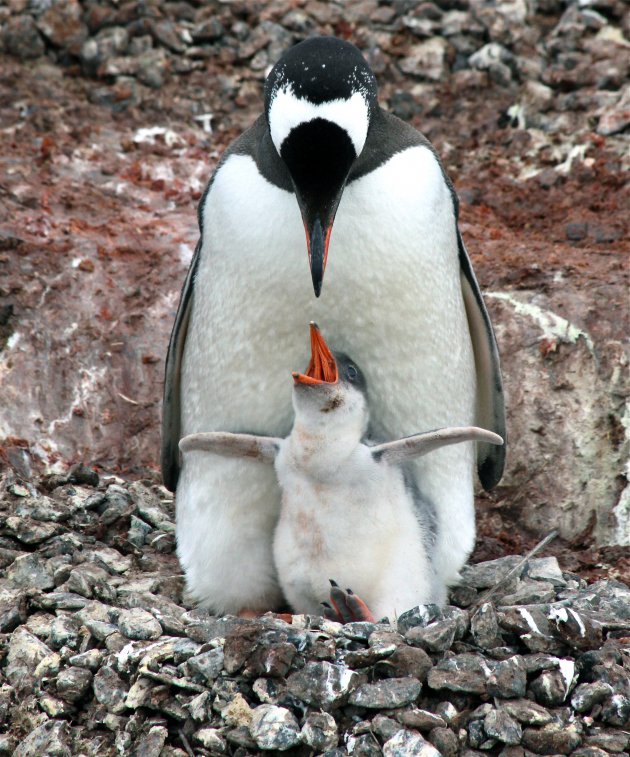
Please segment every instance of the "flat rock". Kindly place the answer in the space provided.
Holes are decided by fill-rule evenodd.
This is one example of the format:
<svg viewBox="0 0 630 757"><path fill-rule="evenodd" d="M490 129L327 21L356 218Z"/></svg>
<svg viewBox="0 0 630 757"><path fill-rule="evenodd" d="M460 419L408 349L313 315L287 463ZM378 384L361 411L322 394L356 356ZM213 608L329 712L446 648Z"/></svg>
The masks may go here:
<svg viewBox="0 0 630 757"><path fill-rule="evenodd" d="M287 680L287 686L290 693L294 696L309 704L326 709L337 707L344 703L352 690L358 685L359 681L357 674L344 666L323 661L321 662L308 662L302 670L291 674Z"/></svg>
<svg viewBox="0 0 630 757"><path fill-rule="evenodd" d="M506 711L502 709L494 709L484 718L484 727L486 734L490 737L509 745L516 745L520 743L522 736L522 729L518 721L514 718Z"/></svg>
<svg viewBox="0 0 630 757"><path fill-rule="evenodd" d="M464 653L441 661L429 671L427 678L427 685L433 689L446 689L450 691L483 694L487 693L487 678L491 671L485 661L479 656Z"/></svg>
<svg viewBox="0 0 630 757"><path fill-rule="evenodd" d="M442 757L439 751L419 734L409 730L403 729L386 741L383 747L383 753L384 757Z"/></svg>
<svg viewBox="0 0 630 757"><path fill-rule="evenodd" d="M31 674L42 660L52 654L52 650L24 627L20 626L13 633L9 641L5 674L8 680L16 689L28 691L32 690L33 682Z"/></svg>
<svg viewBox="0 0 630 757"><path fill-rule="evenodd" d="M25 554L16 558L6 571L6 577L10 585L17 588L36 588L45 591L54 588L54 580L52 575L48 569L44 560L37 554Z"/></svg>
<svg viewBox="0 0 630 757"><path fill-rule="evenodd" d="M422 684L415 678L408 677L404 678L393 678L373 683L362 684L350 694L349 701L353 705L375 709L386 709L400 707L415 702L421 692Z"/></svg>
<svg viewBox="0 0 630 757"><path fill-rule="evenodd" d="M134 608L121 611L118 620L118 626L122 634L129 639L140 640L157 640L162 634L162 628L160 624L151 613L140 608Z"/></svg>

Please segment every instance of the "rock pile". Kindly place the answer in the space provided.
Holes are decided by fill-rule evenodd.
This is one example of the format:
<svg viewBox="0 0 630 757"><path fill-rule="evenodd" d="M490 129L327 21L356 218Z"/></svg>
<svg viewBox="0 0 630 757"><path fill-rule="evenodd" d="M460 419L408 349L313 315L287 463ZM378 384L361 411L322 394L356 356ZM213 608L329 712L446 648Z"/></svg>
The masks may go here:
<svg viewBox="0 0 630 757"><path fill-rule="evenodd" d="M484 595L522 561L516 556L468 566L447 607L421 606L402 614L396 622L336 624L317 617L267 615L254 620L212 616L191 608L182 598L182 584L174 554L173 498L162 488L147 482L99 481L92 471L78 466L67 476L52 476L27 484L9 473L2 479L0 510L0 639L3 659L0 676L0 754L19 757L138 754L146 757L224 754L244 755L272 749L296 754L407 755L499 754L510 757L532 754L571 754L581 757L627 754L630 743L630 587L612 580L588 585L578 576L562 571L555 557L531 558L487 600Z"/></svg>
<svg viewBox="0 0 630 757"><path fill-rule="evenodd" d="M294 2L289 0L220 2L157 0L153 3L81 0L11 1L0 12L0 41L7 53L23 61L47 57L112 85L93 90L92 97L120 109L141 97L135 83L158 89L171 77L217 65L220 69L216 100L231 94L240 107L257 100L261 82L269 68L287 47L316 32L352 38L367 56L384 89L384 98L392 110L405 119L440 108L431 86L452 76L457 92L496 88L517 93L518 99L504 116L516 124L548 128L589 128L588 119L595 109L598 133L608 136L625 130L630 123L629 55L630 11L624 0L540 0L497 3L492 0L441 0L419 3L409 0L348 2ZM399 87L405 76L415 81L415 86Z"/></svg>

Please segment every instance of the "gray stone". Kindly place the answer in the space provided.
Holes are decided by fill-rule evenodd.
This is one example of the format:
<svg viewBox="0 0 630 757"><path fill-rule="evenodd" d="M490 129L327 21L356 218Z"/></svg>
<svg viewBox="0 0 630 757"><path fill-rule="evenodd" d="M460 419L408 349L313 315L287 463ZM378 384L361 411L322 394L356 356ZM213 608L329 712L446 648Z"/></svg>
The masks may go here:
<svg viewBox="0 0 630 757"><path fill-rule="evenodd" d="M94 677L93 683L93 687L96 700L101 704L109 711L115 714L119 714L125 710L125 700L127 693L127 687L124 682L111 667L105 666L100 669Z"/></svg>
<svg viewBox="0 0 630 757"><path fill-rule="evenodd" d="M409 47L408 55L400 60L399 67L403 73L433 81L440 81L446 76L448 69L447 55L448 43L440 37L434 37L426 41Z"/></svg>
<svg viewBox="0 0 630 757"><path fill-rule="evenodd" d="M10 684L20 691L27 693L32 691L33 685L32 673L41 661L52 654L52 650L24 627L20 626L12 634L9 642L5 672L6 677Z"/></svg>
<svg viewBox="0 0 630 757"><path fill-rule="evenodd" d="M35 546L45 541L58 533L58 527L52 523L41 523L30 518L23 517L12 516L6 519L6 528L21 542L25 544Z"/></svg>
<svg viewBox="0 0 630 757"><path fill-rule="evenodd" d="M497 617L494 607L491 602L486 602L472 615L470 627L471 633L476 645L486 650L502 645L503 641L500 635Z"/></svg>
<svg viewBox="0 0 630 757"><path fill-rule="evenodd" d="M522 744L525 748L538 754L554 755L559 754L569 754L580 746L582 740L581 725L578 720L571 723L551 723L539 729L533 728L523 728Z"/></svg>
<svg viewBox="0 0 630 757"><path fill-rule="evenodd" d="M588 746L598 747L612 753L618 752L620 753L627 752L630 748L630 730L612 729L602 728L597 726L590 729L585 736L584 743Z"/></svg>
<svg viewBox="0 0 630 757"><path fill-rule="evenodd" d="M428 672L431 668L433 664L430 657L423 649L408 646L403 644L396 647L394 652L384 663L375 665L379 676L386 677L399 677L412 676L424 683Z"/></svg>
<svg viewBox="0 0 630 757"><path fill-rule="evenodd" d="M437 749L415 732L403 729L390 738L383 746L383 757L442 757Z"/></svg>
<svg viewBox="0 0 630 757"><path fill-rule="evenodd" d="M621 132L630 125L630 84L623 88L617 101L612 105L601 112L597 129L598 133L605 136L609 136Z"/></svg>
<svg viewBox="0 0 630 757"><path fill-rule="evenodd" d="M458 627L457 620L449 619L434 622L424 627L417 626L409 630L405 635L406 640L411 644L432 652L444 652L452 647Z"/></svg>
<svg viewBox="0 0 630 757"><path fill-rule="evenodd" d="M300 733L302 741L316 751L321 752L336 747L338 740L338 733L336 721L330 714L321 712L312 712L308 714Z"/></svg>
<svg viewBox="0 0 630 757"><path fill-rule="evenodd" d="M518 721L508 714L505 710L499 709L494 709L484 718L484 730L489 737L494 738L506 744L515 745L520 743L522 736L522 729Z"/></svg>
<svg viewBox="0 0 630 757"><path fill-rule="evenodd" d="M45 50L45 44L38 31L35 23L33 19L30 15L21 15L9 19L4 30L4 41L7 51L12 55L22 60L27 60L37 58L44 54Z"/></svg>
<svg viewBox="0 0 630 757"><path fill-rule="evenodd" d="M133 515L131 517L130 526L127 537L131 544L139 548L143 547L149 534L151 533L152 527L141 519Z"/></svg>
<svg viewBox="0 0 630 757"><path fill-rule="evenodd" d="M399 633L404 635L409 630L417 626L424 627L437 620L441 620L443 617L442 609L436 604L420 605L405 612L398 616L397 621L397 629Z"/></svg>
<svg viewBox="0 0 630 757"><path fill-rule="evenodd" d="M358 757L381 757L382 751L375 735L371 733L365 733L355 737L354 735L348 739L348 748L352 750L352 755ZM332 749L325 753L327 757L342 757L346 750L337 749Z"/></svg>
<svg viewBox="0 0 630 757"><path fill-rule="evenodd" d="M437 727L432 729L429 735L429 741L439 752L444 757L457 757L459 750L459 742L457 736L450 728L442 727Z"/></svg>
<svg viewBox="0 0 630 757"><path fill-rule="evenodd" d="M446 689L457 692L463 692L479 694L485 694L487 690L487 677L490 671L483 658L472 654L464 653L441 661L429 671L427 678L427 685L433 689Z"/></svg>
<svg viewBox="0 0 630 757"><path fill-rule="evenodd" d="M65 669L58 674L56 683L58 696L63 699L70 702L77 702L83 699L90 687L93 679L92 673L88 669L77 667L70 667Z"/></svg>
<svg viewBox="0 0 630 757"><path fill-rule="evenodd" d="M377 713L371 722L370 729L373 733L377 734L382 740L387 740L404 727L397 721L380 713Z"/></svg>
<svg viewBox="0 0 630 757"><path fill-rule="evenodd" d="M287 680L288 691L294 696L312 705L326 709L337 707L345 703L349 694L357 685L359 681L358 675L345 666L322 661L324 662L308 662L302 670L291 674Z"/></svg>
<svg viewBox="0 0 630 757"><path fill-rule="evenodd" d="M516 697L524 697L526 692L527 680L527 676L524 662L521 656L516 655L498 662L492 663L491 668L492 671L487 680L487 691L489 695L506 699Z"/></svg>
<svg viewBox="0 0 630 757"><path fill-rule="evenodd" d="M215 648L201 654L193 656L188 659L187 663L191 671L201 677L207 683L211 685L221 672L223 668L224 658L223 648Z"/></svg>
<svg viewBox="0 0 630 757"><path fill-rule="evenodd" d="M140 608L121 610L118 620L118 626L122 634L129 639L140 640L157 640L162 634L162 628L160 624L151 613Z"/></svg>
<svg viewBox="0 0 630 757"><path fill-rule="evenodd" d="M54 579L41 557L37 554L26 554L16 558L6 571L6 577L10 585L17 588L33 588L45 591L54 587Z"/></svg>
<svg viewBox="0 0 630 757"><path fill-rule="evenodd" d="M630 697L616 693L603 703L601 714L601 720L609 725L625 728L630 728Z"/></svg>
<svg viewBox="0 0 630 757"><path fill-rule="evenodd" d="M501 606L529 604L536 602L547 602L555 599L556 592L552 583L541 581L525 580L519 582L514 592L501 596L497 603Z"/></svg>
<svg viewBox="0 0 630 757"><path fill-rule="evenodd" d="M285 708L273 705L263 704L254 709L250 728L251 734L258 747L265 750L277 749L284 751L294 746L300 741L300 730L297 720L293 714Z"/></svg>
<svg viewBox="0 0 630 757"><path fill-rule="evenodd" d="M415 702L421 692L422 684L415 678L408 677L406 678L393 678L373 683L362 684L351 693L349 699L350 704L362 707L380 709L387 709L400 707Z"/></svg>
<svg viewBox="0 0 630 757"><path fill-rule="evenodd" d="M71 738L69 725L64 721L48 720L35 728L19 743L12 757L40 757L44 755L52 757L72 757Z"/></svg>
<svg viewBox="0 0 630 757"><path fill-rule="evenodd" d="M476 589L485 589L493 587L521 562L522 558L517 556L508 556L472 565L464 566L461 571L462 584L473 587ZM510 586L514 587L516 584L516 575L508 582L502 585L503 590L507 590Z"/></svg>
<svg viewBox="0 0 630 757"><path fill-rule="evenodd" d="M87 669L95 672L101 666L104 656L103 650L93 649L82 653L71 656L68 661L70 665Z"/></svg>
<svg viewBox="0 0 630 757"><path fill-rule="evenodd" d="M12 631L26 619L25 599L19 591L2 590L0 593L0 633L7 633Z"/></svg>
<svg viewBox="0 0 630 757"><path fill-rule="evenodd" d="M77 649L80 637L79 633L81 626L81 621L74 615L69 615L65 614L59 616L52 622L50 630L50 636L48 642L53 649L59 649L64 646L68 646L72 649Z"/></svg>
<svg viewBox="0 0 630 757"><path fill-rule="evenodd" d="M149 730L147 734L138 739L134 752L139 757L159 757L163 753L163 749L168 735L168 730L165 726L159 725L153 725Z"/></svg>
<svg viewBox="0 0 630 757"><path fill-rule="evenodd" d="M529 725L539 726L548 724L554 719L547 709L527 699L521 699L508 701L502 704L502 708L520 722Z"/></svg>
<svg viewBox="0 0 630 757"><path fill-rule="evenodd" d="M414 729L425 731L429 731L436 728L442 728L446 727L447 721L439 715L425 710L412 707L412 708L401 710L395 713L396 719L402 724Z"/></svg>
<svg viewBox="0 0 630 757"><path fill-rule="evenodd" d="M226 743L217 728L205 727L195 732L193 738L193 742L198 745L207 749L212 753L224 753L226 750Z"/></svg>
<svg viewBox="0 0 630 757"><path fill-rule="evenodd" d="M526 574L533 580L548 582L557 587L565 587L567 583L562 573L556 557L543 557L541 558L534 558L529 560L526 567ZM543 600L538 599L539 602Z"/></svg>
<svg viewBox="0 0 630 757"><path fill-rule="evenodd" d="M596 681L592 683L583 683L578 685L573 692L571 698L571 704L574 710L579 713L588 712L597 704L601 703L605 699L613 693L613 688L607 683L600 681Z"/></svg>
<svg viewBox="0 0 630 757"><path fill-rule="evenodd" d="M543 705L551 707L560 705L564 702L571 688L571 683L572 679L567 682L564 671L560 670L544 671L535 679L530 683L530 689L536 697L536 701Z"/></svg>

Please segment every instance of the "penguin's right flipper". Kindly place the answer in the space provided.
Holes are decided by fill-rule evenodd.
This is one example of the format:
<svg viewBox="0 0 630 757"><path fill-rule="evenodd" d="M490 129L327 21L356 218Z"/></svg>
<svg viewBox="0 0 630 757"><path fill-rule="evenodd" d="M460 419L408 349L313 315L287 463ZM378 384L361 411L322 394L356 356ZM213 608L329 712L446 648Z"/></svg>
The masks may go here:
<svg viewBox="0 0 630 757"><path fill-rule="evenodd" d="M161 437L161 466L164 485L173 493L176 489L180 468L178 444L181 433L181 404L180 399L181 365L191 311L194 279L198 265L201 242L201 238L196 247L182 290L175 320L169 343L165 366Z"/></svg>
<svg viewBox="0 0 630 757"><path fill-rule="evenodd" d="M458 427L444 428L407 437L398 440L377 445L369 448L373 458L377 461L381 461L395 465L416 457L424 455L441 447L468 441L475 441L493 445L503 445L503 440L499 435L481 428L471 426L469 427Z"/></svg>
<svg viewBox="0 0 630 757"><path fill-rule="evenodd" d="M179 443L179 448L182 453L193 451L205 451L228 457L250 458L269 463L273 463L277 454L282 440L278 438L225 432L205 432L187 435Z"/></svg>

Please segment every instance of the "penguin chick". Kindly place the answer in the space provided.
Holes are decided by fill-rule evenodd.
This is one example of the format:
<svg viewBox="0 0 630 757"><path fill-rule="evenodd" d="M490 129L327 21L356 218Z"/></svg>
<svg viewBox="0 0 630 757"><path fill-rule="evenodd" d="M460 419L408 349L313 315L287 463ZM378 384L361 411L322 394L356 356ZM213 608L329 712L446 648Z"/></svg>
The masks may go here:
<svg viewBox="0 0 630 757"><path fill-rule="evenodd" d="M281 512L274 536L273 552L281 588L296 613L322 614L321 605L331 598L338 619L394 618L414 605L445 602L447 586L437 575L432 562L434 516L430 504L408 488L402 464L441 447L472 440L501 445L504 441L497 434L475 427L445 428L377 445L364 444L369 420L365 379L360 369L344 354L333 355L315 323L311 323L311 359L305 374L294 373L293 404L296 418L287 439L217 432L192 434L180 441L182 453L203 449L226 456L249 457L274 464L282 494ZM348 598L335 582L352 587L349 604L359 607L354 616L345 612Z"/></svg>

